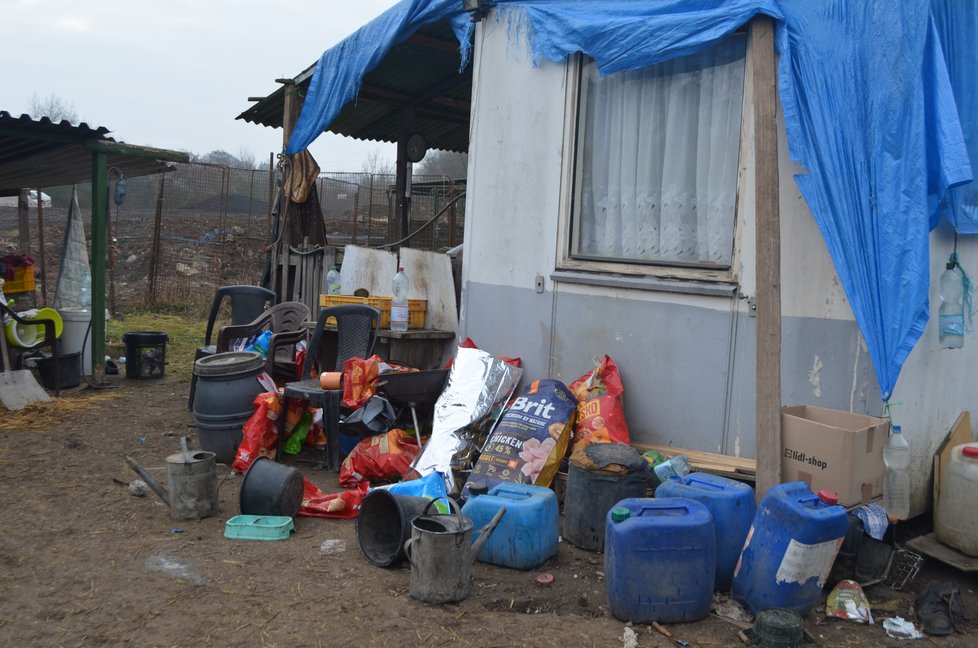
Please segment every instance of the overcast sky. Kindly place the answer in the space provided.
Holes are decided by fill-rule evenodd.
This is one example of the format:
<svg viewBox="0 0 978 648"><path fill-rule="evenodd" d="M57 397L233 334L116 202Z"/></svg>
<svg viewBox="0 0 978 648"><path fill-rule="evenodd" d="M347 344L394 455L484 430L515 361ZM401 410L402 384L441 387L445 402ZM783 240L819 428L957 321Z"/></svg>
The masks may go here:
<svg viewBox="0 0 978 648"><path fill-rule="evenodd" d="M264 0L133 0L112 3L104 0L0 0L0 109L18 115L29 111L33 94L43 99L53 94L71 105L78 117L92 126L106 126L117 141L204 154L220 149L237 156L244 149L261 161L282 148L282 131L234 119L251 105L248 96L265 96L277 89L276 78L297 76L327 49L394 4L397 0L290 0L281 3ZM359 171L366 156L376 150L392 161L395 156L394 144L363 142L323 133L310 148L323 171Z"/></svg>

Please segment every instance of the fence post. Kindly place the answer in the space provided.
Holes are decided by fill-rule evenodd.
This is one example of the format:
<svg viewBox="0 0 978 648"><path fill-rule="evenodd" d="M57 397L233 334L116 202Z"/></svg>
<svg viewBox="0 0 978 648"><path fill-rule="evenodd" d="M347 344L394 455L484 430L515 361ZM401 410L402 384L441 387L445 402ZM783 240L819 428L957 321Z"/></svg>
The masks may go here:
<svg viewBox="0 0 978 648"><path fill-rule="evenodd" d="M153 238L151 247L149 275L148 298L149 304L154 304L158 301L157 286L161 240L161 226L163 206L164 186L166 175L161 173L159 179L159 184L155 210Z"/></svg>

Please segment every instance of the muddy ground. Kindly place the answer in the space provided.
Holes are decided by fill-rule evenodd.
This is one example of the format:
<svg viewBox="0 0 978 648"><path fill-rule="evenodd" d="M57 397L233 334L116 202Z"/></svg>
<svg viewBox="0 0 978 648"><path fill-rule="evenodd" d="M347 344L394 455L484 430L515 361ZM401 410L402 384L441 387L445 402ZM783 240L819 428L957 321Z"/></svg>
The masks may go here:
<svg viewBox="0 0 978 648"><path fill-rule="evenodd" d="M0 413L0 643L7 646L597 646L622 646L626 625L608 613L602 577L604 557L561 543L558 554L540 569L522 572L476 563L471 596L458 605L426 605L409 598L410 572L407 566L385 569L371 565L360 555L352 521L297 517L295 535L282 542L231 541L223 537L225 520L236 514L240 475L221 486L219 515L198 521L175 521L156 497L133 498L124 484L136 477L122 461L127 453L165 481L164 457L174 452L192 417L186 410L187 380L169 375L159 380L131 380L111 375L109 388L86 388L20 414ZM871 600L907 618L915 594L931 579L954 579L960 584L969 613L978 621L977 579L929 560L908 592L896 592L881 584L867 589ZM817 609L806 618L807 627L823 646L897 646L880 627L827 621ZM669 626L673 634L693 646L741 646L736 626L714 615L700 622ZM978 646L978 623L966 622L958 635L924 641L950 647ZM336 474L316 468L314 463L295 463L309 479L329 493L336 491ZM638 647L676 645L646 626L634 626ZM346 547L340 554L323 555L323 541L339 539ZM534 580L543 571L556 576L552 588L539 587Z"/></svg>

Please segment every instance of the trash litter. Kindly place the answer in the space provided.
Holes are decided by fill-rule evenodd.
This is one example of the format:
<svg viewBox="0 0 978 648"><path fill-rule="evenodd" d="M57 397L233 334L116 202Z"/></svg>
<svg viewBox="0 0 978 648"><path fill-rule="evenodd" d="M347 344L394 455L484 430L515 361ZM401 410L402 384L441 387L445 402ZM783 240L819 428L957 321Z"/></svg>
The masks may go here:
<svg viewBox="0 0 978 648"><path fill-rule="evenodd" d="M146 497L148 486L144 481L136 479L128 482L128 491L132 496L139 497Z"/></svg>
<svg viewBox="0 0 978 648"><path fill-rule="evenodd" d="M335 518L355 518L359 513L361 504L368 492L368 484L364 482L354 489L331 494L326 494L306 479L304 479L304 489L301 506L297 515L304 516Z"/></svg>
<svg viewBox="0 0 978 648"><path fill-rule="evenodd" d="M912 622L906 620L898 616L891 618L886 618L883 622L883 627L889 637L899 639L908 639L913 640L925 638L923 634L919 632Z"/></svg>
<svg viewBox="0 0 978 648"><path fill-rule="evenodd" d="M320 553L323 555L329 556L341 554L346 551L346 542L342 539L327 539L322 542L320 548Z"/></svg>
<svg viewBox="0 0 978 648"><path fill-rule="evenodd" d="M843 580L838 583L829 594L826 605L826 617L845 619L857 622L874 624L868 599L859 584L850 580Z"/></svg>
<svg viewBox="0 0 978 648"><path fill-rule="evenodd" d="M543 587L548 587L552 586L555 581L554 575L549 573L544 573L537 576L535 580L537 585Z"/></svg>
<svg viewBox="0 0 978 648"><path fill-rule="evenodd" d="M713 612L720 617L734 621L746 623L751 623L754 619L754 615L738 602L732 599L729 594L722 594L717 592L713 594L712 605Z"/></svg>
<svg viewBox="0 0 978 648"><path fill-rule="evenodd" d="M626 625L623 630L622 641L622 648L637 648L638 644L637 639L637 635L633 629Z"/></svg>
<svg viewBox="0 0 978 648"><path fill-rule="evenodd" d="M887 580L887 586L891 589L898 591L903 589L910 582L916 577L923 562L923 557L917 553L901 548L894 552Z"/></svg>

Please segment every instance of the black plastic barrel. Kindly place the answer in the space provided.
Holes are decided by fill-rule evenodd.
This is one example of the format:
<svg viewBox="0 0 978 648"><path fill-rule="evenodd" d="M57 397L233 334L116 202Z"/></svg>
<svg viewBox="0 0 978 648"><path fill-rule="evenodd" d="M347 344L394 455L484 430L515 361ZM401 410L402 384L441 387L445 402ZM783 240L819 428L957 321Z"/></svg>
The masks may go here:
<svg viewBox="0 0 978 648"><path fill-rule="evenodd" d="M165 332L127 332L123 336L126 352L126 377L134 379L147 378L163 378L165 373L166 347L168 336Z"/></svg>
<svg viewBox="0 0 978 648"><path fill-rule="evenodd" d="M195 423L201 448L215 453L217 462L229 464L233 461L243 435L242 429L254 412L253 404L255 397L264 391L256 377L264 370L265 361L258 352L228 352L205 357L195 361L194 372L197 377L197 384L193 407Z"/></svg>
<svg viewBox="0 0 978 648"><path fill-rule="evenodd" d="M404 556L404 544L412 536L412 520L421 515L431 500L428 498L393 494L383 489L371 491L363 501L356 522L356 535L362 553L367 560L377 566L386 567L399 563Z"/></svg>
<svg viewBox="0 0 978 648"><path fill-rule="evenodd" d="M602 551L604 547L606 515L620 501L627 498L638 498L645 497L647 489L647 472L640 471L627 474L617 474L599 470L587 470L570 461L564 503L564 520L562 528L562 538L580 548L592 551Z"/></svg>
<svg viewBox="0 0 978 648"><path fill-rule="evenodd" d="M304 492L304 480L300 471L295 468L281 464L264 457L259 457L253 462L244 475L239 494L239 508L241 514L250 515L283 516L294 517L300 509Z"/></svg>

